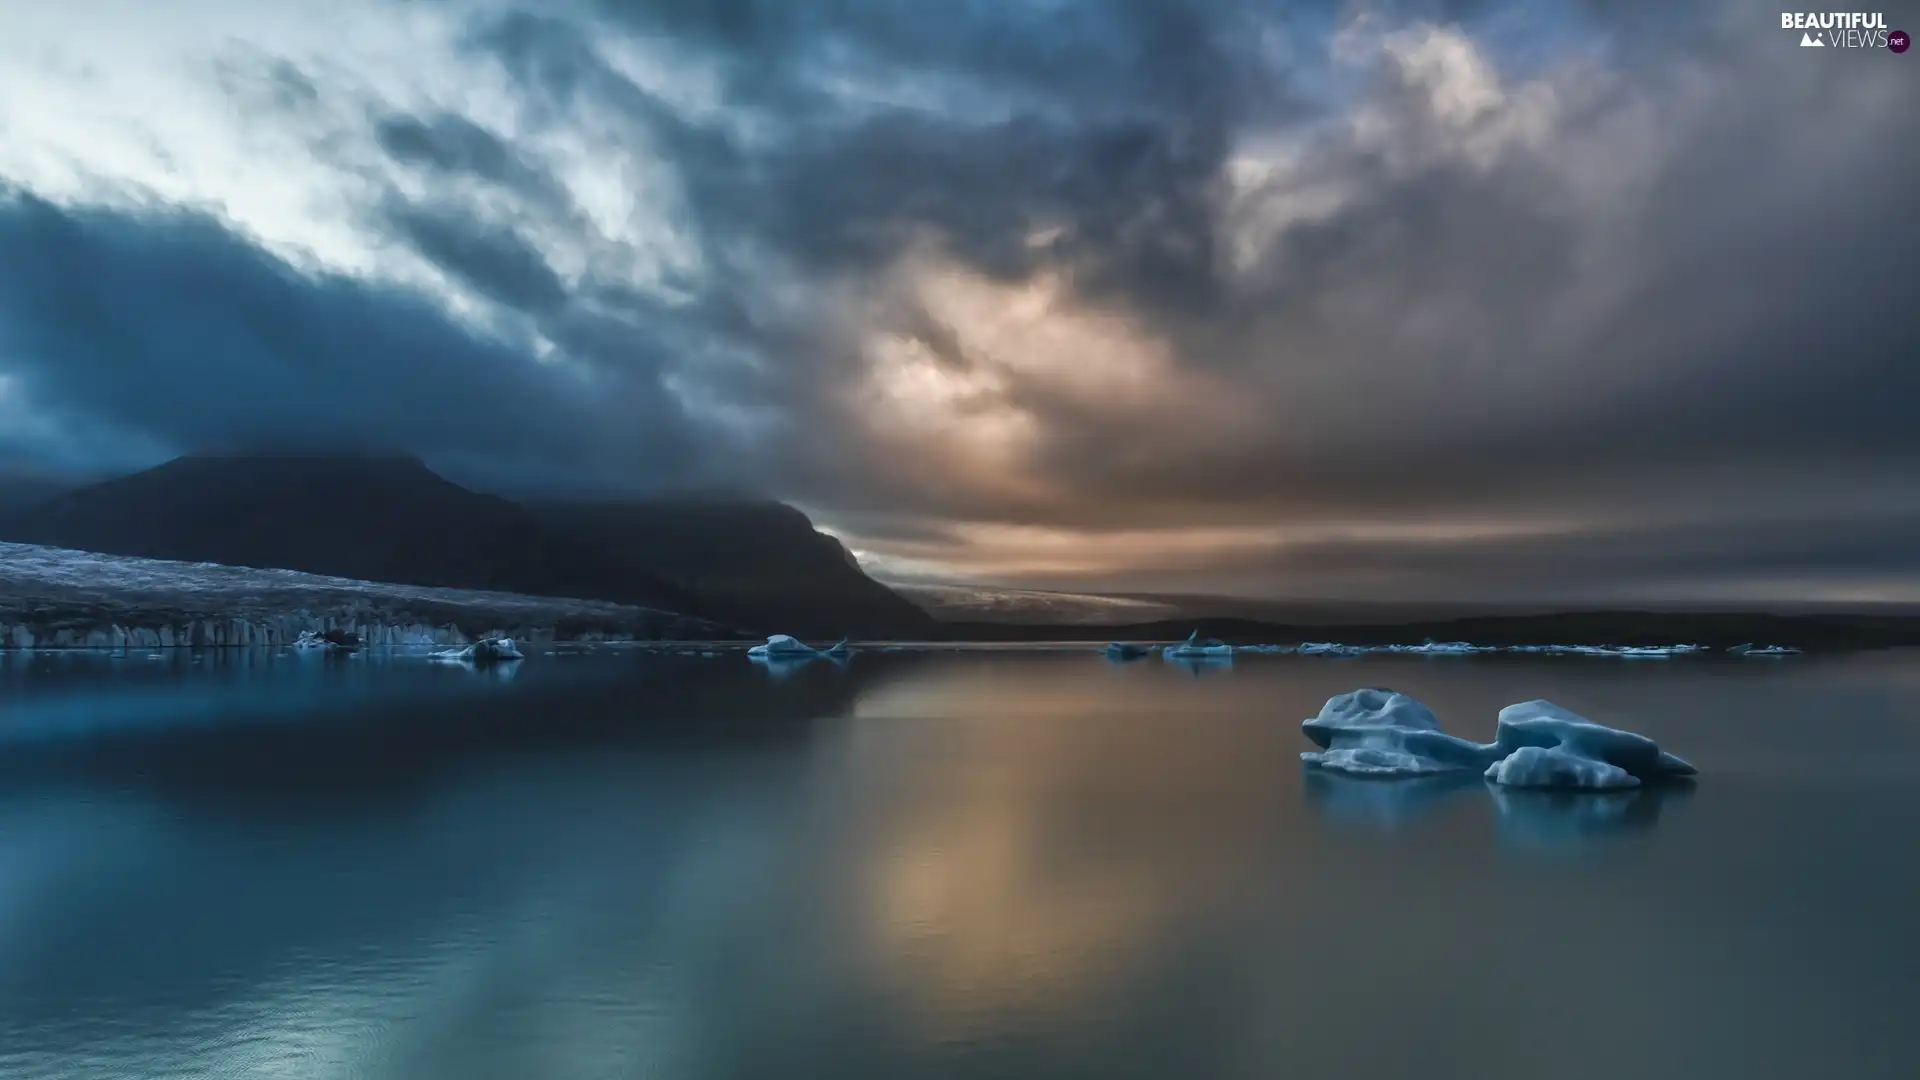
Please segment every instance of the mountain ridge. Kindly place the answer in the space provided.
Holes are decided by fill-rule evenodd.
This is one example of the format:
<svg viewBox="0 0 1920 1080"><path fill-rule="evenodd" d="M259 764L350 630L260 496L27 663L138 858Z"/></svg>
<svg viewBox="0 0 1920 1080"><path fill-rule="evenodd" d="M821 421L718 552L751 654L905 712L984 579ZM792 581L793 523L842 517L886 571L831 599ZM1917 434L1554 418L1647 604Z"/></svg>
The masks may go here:
<svg viewBox="0 0 1920 1080"><path fill-rule="evenodd" d="M610 602L677 612L756 632L883 634L921 630L932 618L864 574L835 539L818 533L800 511L776 502L685 495L659 501L563 501L531 505L463 487L433 471L417 456L400 453L252 453L189 454L150 469L74 488L0 520L0 539L116 555L304 572L358 580Z"/></svg>

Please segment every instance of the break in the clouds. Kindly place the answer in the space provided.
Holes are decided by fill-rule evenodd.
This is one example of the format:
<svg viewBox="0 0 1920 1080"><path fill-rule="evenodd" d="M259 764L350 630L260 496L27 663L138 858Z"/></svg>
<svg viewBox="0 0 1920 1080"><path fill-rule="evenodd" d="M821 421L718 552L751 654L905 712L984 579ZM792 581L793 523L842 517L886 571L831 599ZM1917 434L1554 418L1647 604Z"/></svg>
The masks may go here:
<svg viewBox="0 0 1920 1080"><path fill-rule="evenodd" d="M74 470L130 468L201 447L284 443L409 447L463 480L504 490L748 486L800 503L843 534L882 572L1034 585L1406 599L1920 600L1920 360L1915 348L1919 61L1884 50L1807 49L1761 4L1334 3L1221 0L948 4L723 0L19 2L0 6L0 458Z"/></svg>

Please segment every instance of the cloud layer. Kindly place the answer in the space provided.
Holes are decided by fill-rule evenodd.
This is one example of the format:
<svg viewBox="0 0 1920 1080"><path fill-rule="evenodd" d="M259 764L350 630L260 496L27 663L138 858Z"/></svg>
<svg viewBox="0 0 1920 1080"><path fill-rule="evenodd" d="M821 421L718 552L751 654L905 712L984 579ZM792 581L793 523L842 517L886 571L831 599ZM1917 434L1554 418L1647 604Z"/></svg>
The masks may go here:
<svg viewBox="0 0 1920 1080"><path fill-rule="evenodd" d="M1919 308L1911 193L1920 189L1913 64L1884 50L1805 51L1758 5L1392 4L1305 6L1240 0L994 5L752 2L197 4L189 11L102 1L0 17L0 455L107 469L211 445L296 441L402 446L487 487L622 490L689 484L752 485L809 507L886 570L1040 585L1415 599L1920 599L1920 427L1908 416L1920 379L1905 313Z"/></svg>

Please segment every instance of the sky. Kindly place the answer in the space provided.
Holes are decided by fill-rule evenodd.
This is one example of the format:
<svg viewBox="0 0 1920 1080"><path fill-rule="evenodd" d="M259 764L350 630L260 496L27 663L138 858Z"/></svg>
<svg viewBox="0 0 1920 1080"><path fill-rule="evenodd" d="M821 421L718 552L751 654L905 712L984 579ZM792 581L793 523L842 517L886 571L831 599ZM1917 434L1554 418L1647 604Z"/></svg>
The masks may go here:
<svg viewBox="0 0 1920 1080"><path fill-rule="evenodd" d="M634 494L662 488L748 488L801 505L883 578L1311 599L1633 603L1920 602L1919 53L1802 45L1775 5L1631 0L1280 3L1276 0L817 0L0 0L0 470L96 474L132 470L190 451L273 446L404 448L462 483L508 494ZM1888 28L1920 28L1920 3L1882 13Z"/></svg>

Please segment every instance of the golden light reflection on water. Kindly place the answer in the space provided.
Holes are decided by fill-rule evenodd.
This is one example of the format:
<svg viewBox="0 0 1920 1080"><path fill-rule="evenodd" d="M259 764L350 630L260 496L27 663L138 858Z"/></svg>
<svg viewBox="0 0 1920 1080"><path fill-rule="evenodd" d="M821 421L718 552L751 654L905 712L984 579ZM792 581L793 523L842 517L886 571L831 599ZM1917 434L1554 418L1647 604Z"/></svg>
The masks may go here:
<svg viewBox="0 0 1920 1080"><path fill-rule="evenodd" d="M1127 970L1229 888L1227 844L1189 843L1196 835L1229 838L1263 826L1245 816L1245 798L1208 796L1256 781L1261 766L1234 760L1220 740L1167 738L1185 724L1220 722L1207 706L1245 695L1222 682L1213 696L1155 670L1107 671L1079 664L982 668L876 687L859 701L850 745L887 761L900 802L865 856L866 927L884 979L906 994L934 1038L952 1038L1013 1012L1027 1017L1085 1009L1126 983ZM1088 842L1096 833L1127 838L1119 844ZM1129 717L1125 726L1112 723L1117 702ZM1117 816L1128 818L1124 833L1107 832ZM1116 697L1115 678L1127 679L1129 693Z"/></svg>

